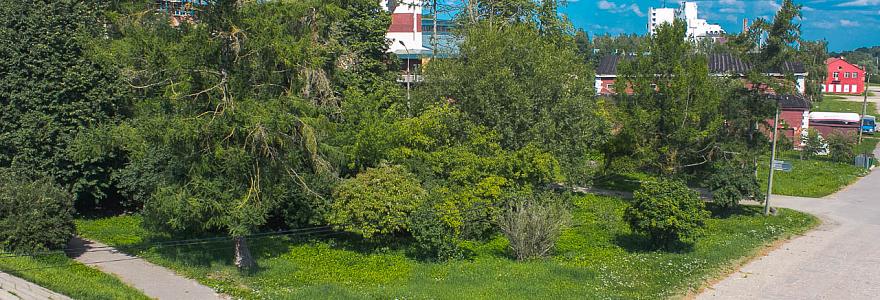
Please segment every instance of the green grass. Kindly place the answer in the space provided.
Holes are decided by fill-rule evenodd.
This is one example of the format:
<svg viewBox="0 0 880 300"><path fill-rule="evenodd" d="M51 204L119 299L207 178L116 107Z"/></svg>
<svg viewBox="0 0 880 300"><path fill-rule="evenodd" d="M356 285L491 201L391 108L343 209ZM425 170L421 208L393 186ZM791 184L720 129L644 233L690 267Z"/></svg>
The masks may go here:
<svg viewBox="0 0 880 300"><path fill-rule="evenodd" d="M814 104L812 111L817 112L845 112L862 114L863 104L864 103L860 102L839 100L843 98L836 96L825 96L824 100ZM867 108L868 114L875 114L877 111L876 103L872 102L868 102L868 106Z"/></svg>
<svg viewBox="0 0 880 300"><path fill-rule="evenodd" d="M820 198L830 195L853 183L867 174L865 170L854 165L829 161L824 157L807 160L800 160L798 151L788 151L779 155L778 160L783 160L792 164L792 172L777 171L774 175L774 183L773 194L782 195ZM763 156L760 160L758 178L765 192L767 185L769 156Z"/></svg>
<svg viewBox="0 0 880 300"><path fill-rule="evenodd" d="M45 256L31 257L0 257L0 270L42 286L48 289L75 299L150 299L139 291L126 285L112 275L106 274L95 269L78 263L62 254L54 254ZM0 256L8 255L0 252Z"/></svg>
<svg viewBox="0 0 880 300"><path fill-rule="evenodd" d="M632 234L621 218L627 203L617 198L588 196L575 199L574 224L562 234L552 258L517 263L510 258L506 239L500 236L466 246L474 252L468 259L436 263L418 260L408 255L411 243L389 241L390 246L371 245L350 236L337 235L298 240L276 237L251 240L252 251L257 258L261 269L252 275L241 275L231 264L232 250L229 242L168 249L151 248L137 252L153 262L167 266L230 295L247 299L430 299L476 299L504 297L509 299L562 298L566 299L643 298L653 299L681 296L724 274L776 240L802 233L818 224L818 219L805 214L785 209L778 216L762 217L757 207L749 207L736 214L724 217L713 217L708 223L707 234L691 248L673 252L647 250L645 237ZM140 228L138 216L127 216L96 220L82 220L77 223L82 235L108 243L133 249L150 240L149 232Z"/></svg>

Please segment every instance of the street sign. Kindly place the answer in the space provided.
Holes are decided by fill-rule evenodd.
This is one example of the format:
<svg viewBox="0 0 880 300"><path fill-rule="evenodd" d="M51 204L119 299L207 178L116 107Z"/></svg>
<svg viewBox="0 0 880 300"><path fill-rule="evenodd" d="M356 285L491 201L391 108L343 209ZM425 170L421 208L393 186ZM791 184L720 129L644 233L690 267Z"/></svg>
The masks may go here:
<svg viewBox="0 0 880 300"><path fill-rule="evenodd" d="M774 160L773 163L773 168L774 170L778 170L786 172L791 172L792 168L792 167L791 163L779 160Z"/></svg>

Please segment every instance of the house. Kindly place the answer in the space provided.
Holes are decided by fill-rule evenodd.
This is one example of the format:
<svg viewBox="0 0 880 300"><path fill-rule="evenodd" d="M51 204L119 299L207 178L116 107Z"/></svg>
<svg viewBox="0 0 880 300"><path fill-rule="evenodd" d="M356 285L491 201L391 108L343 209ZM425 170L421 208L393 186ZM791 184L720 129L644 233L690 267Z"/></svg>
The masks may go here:
<svg viewBox="0 0 880 300"><path fill-rule="evenodd" d="M825 63L828 71L828 76L822 86L824 92L828 93L845 94L853 94L855 95L863 93L865 88L865 69L856 65L846 61L844 57L827 59Z"/></svg>
<svg viewBox="0 0 880 300"><path fill-rule="evenodd" d="M612 95L616 93L613 90L613 86L618 76L618 66L622 60L628 59L632 59L636 56L607 55L601 59L596 69L595 86L598 95ZM714 76L721 77L745 78L748 73L752 70L751 66L733 55L729 54L713 54L708 56L708 65L710 74ZM786 74L793 74L797 91L801 94L805 93L807 73L802 63L796 62L785 62L779 68L769 71L766 75L776 78L785 78Z"/></svg>
<svg viewBox="0 0 880 300"><path fill-rule="evenodd" d="M811 102L801 95L776 95L771 98L777 101L780 111L780 123L778 128L780 133L787 137L792 141L800 141L802 136L806 130L810 128ZM768 124L772 124L773 120L769 120Z"/></svg>
<svg viewBox="0 0 880 300"><path fill-rule="evenodd" d="M381 0L381 7L392 14L392 20L386 35L390 43L388 52L393 53L402 61L401 70L402 76L397 80L402 83L412 83L421 81L420 68L432 58L437 57L447 57L456 53L458 42L453 35L454 22L449 20L435 19L433 13L422 8L426 0Z"/></svg>

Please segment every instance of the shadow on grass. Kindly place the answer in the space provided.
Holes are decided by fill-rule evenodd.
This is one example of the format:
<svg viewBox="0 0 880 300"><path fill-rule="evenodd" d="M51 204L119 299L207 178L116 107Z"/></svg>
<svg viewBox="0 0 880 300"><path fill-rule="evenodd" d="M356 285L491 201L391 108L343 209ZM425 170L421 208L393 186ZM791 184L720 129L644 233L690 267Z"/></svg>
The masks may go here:
<svg viewBox="0 0 880 300"><path fill-rule="evenodd" d="M595 178L593 182L595 187L616 191L622 191L633 192L639 188L643 179L645 179L631 174L610 174L597 178Z"/></svg>
<svg viewBox="0 0 880 300"><path fill-rule="evenodd" d="M654 244L645 234L631 233L621 234L614 237L614 243L630 253L641 253L661 251L672 253L688 253L694 251L694 244L680 241L676 241L665 244Z"/></svg>
<svg viewBox="0 0 880 300"><path fill-rule="evenodd" d="M711 213L711 217L717 219L725 219L733 217L744 216L753 216L757 214L761 214L763 212L763 208L761 206L743 205L739 205L735 207L729 208L721 207L715 204L711 203L707 203L707 208Z"/></svg>

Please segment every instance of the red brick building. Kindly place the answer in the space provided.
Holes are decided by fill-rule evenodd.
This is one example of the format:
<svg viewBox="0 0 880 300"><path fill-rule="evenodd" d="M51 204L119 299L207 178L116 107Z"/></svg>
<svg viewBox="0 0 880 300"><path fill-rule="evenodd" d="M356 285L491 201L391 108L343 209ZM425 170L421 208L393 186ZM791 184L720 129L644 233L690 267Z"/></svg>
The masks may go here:
<svg viewBox="0 0 880 300"><path fill-rule="evenodd" d="M864 92L865 84L865 70L857 65L848 62L842 57L840 58L830 58L826 60L826 64L828 71L828 76L823 86L823 91L827 93L844 94L852 94L856 95Z"/></svg>

